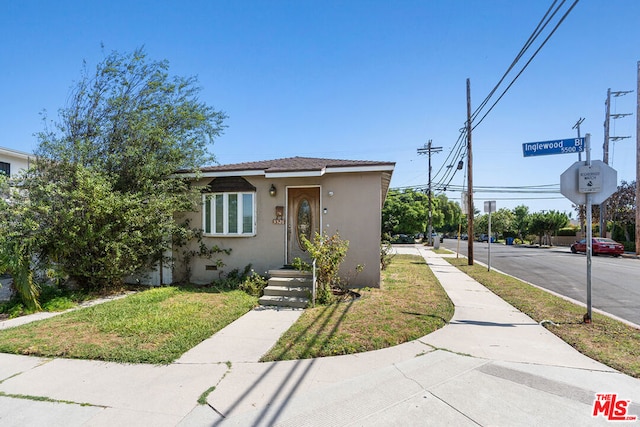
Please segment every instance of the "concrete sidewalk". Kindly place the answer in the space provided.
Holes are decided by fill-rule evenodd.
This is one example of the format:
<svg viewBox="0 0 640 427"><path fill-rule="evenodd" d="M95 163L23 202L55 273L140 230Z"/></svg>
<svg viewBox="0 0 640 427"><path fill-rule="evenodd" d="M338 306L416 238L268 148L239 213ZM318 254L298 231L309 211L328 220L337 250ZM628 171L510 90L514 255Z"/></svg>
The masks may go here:
<svg viewBox="0 0 640 427"><path fill-rule="evenodd" d="M609 425L602 415L592 417L595 393L617 393L618 399L629 400L628 415L640 415L640 381L619 373L580 354L531 319L519 312L431 251L419 246L407 246L398 251L423 255L456 306L455 314L449 325L418 340L383 350L345 356L259 364L258 359L297 318L301 311L254 310L182 356L177 362L167 366L133 365L61 359L46 359L0 354L0 425L95 426L125 425L174 426L229 426L446 425ZM32 401L15 395L42 396L56 401ZM199 405L196 400L208 390L207 405Z"/></svg>

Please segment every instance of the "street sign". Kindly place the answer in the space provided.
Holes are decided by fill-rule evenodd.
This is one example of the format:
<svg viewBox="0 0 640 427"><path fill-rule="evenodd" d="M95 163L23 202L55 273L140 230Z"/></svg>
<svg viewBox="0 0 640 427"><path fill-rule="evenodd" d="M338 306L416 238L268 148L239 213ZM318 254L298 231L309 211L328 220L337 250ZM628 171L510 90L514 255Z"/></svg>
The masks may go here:
<svg viewBox="0 0 640 427"><path fill-rule="evenodd" d="M582 166L579 168L578 179L578 191L582 193L599 193L602 189L602 176L601 171L599 166L593 164L589 166Z"/></svg>
<svg viewBox="0 0 640 427"><path fill-rule="evenodd" d="M462 214L469 215L468 202L468 194L466 191L462 191L464 192L461 192L461 208Z"/></svg>
<svg viewBox="0 0 640 427"><path fill-rule="evenodd" d="M561 194L577 205L585 204L585 194L590 191L582 191L588 187L588 181L582 181L580 175L581 169L586 167L583 161L576 161L560 176L560 186ZM591 201L593 205L598 205L602 203L617 190L617 171L600 160L593 160L591 166L590 173L599 170L599 178L596 178L597 175L586 175L600 180L600 185L596 182L593 186L600 186L599 192L589 192L592 196Z"/></svg>
<svg viewBox="0 0 640 427"><path fill-rule="evenodd" d="M524 143L523 146L523 156L526 157L546 155L563 154L576 153L584 151L584 138L571 138L569 139L558 140Z"/></svg>
<svg viewBox="0 0 640 427"><path fill-rule="evenodd" d="M491 213L496 211L496 201L485 201L484 204L484 212L487 213Z"/></svg>

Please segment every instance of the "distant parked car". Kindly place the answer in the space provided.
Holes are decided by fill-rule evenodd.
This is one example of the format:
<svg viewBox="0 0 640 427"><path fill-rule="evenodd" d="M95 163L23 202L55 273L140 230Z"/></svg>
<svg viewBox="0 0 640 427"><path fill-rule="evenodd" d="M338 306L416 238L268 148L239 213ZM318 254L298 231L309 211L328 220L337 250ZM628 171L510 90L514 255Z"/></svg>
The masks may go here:
<svg viewBox="0 0 640 427"><path fill-rule="evenodd" d="M489 236L486 234L482 234L478 237L478 241L481 242L488 242L489 240ZM493 237L491 237L491 242L495 242L495 238Z"/></svg>
<svg viewBox="0 0 640 427"><path fill-rule="evenodd" d="M595 237L597 238L592 238L592 254L595 255L603 254L612 255L618 257L624 253L624 246L621 244L611 239L607 238ZM586 238L576 242L571 245L571 253L586 252Z"/></svg>
<svg viewBox="0 0 640 427"><path fill-rule="evenodd" d="M403 234L393 235L392 238L391 243L415 243L415 241L414 237L409 235Z"/></svg>

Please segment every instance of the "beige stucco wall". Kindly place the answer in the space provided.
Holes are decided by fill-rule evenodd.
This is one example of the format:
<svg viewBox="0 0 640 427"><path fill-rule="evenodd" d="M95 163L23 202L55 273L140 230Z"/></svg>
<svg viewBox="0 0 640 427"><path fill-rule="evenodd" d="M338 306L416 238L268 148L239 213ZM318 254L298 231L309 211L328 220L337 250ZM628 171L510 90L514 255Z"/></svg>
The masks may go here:
<svg viewBox="0 0 640 427"><path fill-rule="evenodd" d="M263 275L269 270L281 268L286 263L286 224L274 224L276 206L286 207L287 187L320 186L320 205L321 227L329 235L339 232L342 238L350 241L349 250L341 271L341 277L352 286L365 286L376 287L380 285L379 251L381 228L381 174L373 172L357 173L327 174L321 177L286 178L270 179L260 176L256 177L244 176L246 180L256 187L256 235L252 237L205 237L204 242L209 246L213 245L232 250L230 255L221 254L219 257L226 265L217 271L207 270L207 265L212 266L215 261L196 258L192 263L191 282L196 283L208 283L235 268L243 269L249 262L255 271ZM202 228L202 214L198 212L185 214L190 219L193 227ZM180 261L177 261L174 278L179 281L185 276ZM269 195L269 189L272 184L277 188L277 195L273 197ZM364 265L364 270L356 275L356 265ZM212 178L200 180L199 184L207 184ZM179 256L180 249L176 248L173 255Z"/></svg>

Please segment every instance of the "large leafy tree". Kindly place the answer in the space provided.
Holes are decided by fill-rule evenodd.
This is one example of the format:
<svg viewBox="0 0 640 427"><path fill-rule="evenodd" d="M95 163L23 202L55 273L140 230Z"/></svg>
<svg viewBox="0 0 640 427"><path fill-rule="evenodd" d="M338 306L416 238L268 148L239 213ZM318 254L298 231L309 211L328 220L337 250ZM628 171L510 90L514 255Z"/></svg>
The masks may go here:
<svg viewBox="0 0 640 427"><path fill-rule="evenodd" d="M28 231L31 236L30 257L60 277L75 279L80 286L94 287L118 284L126 275L149 268L155 264L170 245L170 236L180 227L174 219L174 212L191 209L197 200L188 183L170 177L178 169L194 170L213 159L208 149L224 127L225 115L198 100L199 89L196 78L170 77L168 61L150 61L142 48L128 54L111 53L89 74L85 68L79 81L73 88L67 105L59 111L59 121L45 124L45 130L38 134L37 165L18 179L21 191L15 192L5 217L4 225L17 221L27 205L32 226ZM5 239L3 245L7 251L18 246Z"/></svg>
<svg viewBox="0 0 640 427"><path fill-rule="evenodd" d="M151 61L141 48L129 54L112 53L96 66L95 74L89 74L85 69L80 80L72 90L68 105L59 111L60 121L38 134L39 146L36 153L40 158L87 167L107 177L116 191L154 193L160 188L172 190L176 182L164 179L180 168L193 169L213 159L207 149L223 129L224 114L198 100L197 78L170 77L168 61Z"/></svg>
<svg viewBox="0 0 640 427"><path fill-rule="evenodd" d="M612 223L611 231L614 238L620 238L616 235L621 235L627 242L631 241L635 231L636 205L635 181L631 182L622 181L613 195L607 199L607 211L609 212Z"/></svg>
<svg viewBox="0 0 640 427"><path fill-rule="evenodd" d="M383 233L393 234L400 233L415 234L426 230L428 219L428 198L426 194L409 189L404 191L391 190L388 194L382 211Z"/></svg>
<svg viewBox="0 0 640 427"><path fill-rule="evenodd" d="M502 208L491 214L492 235L504 235L512 232L514 220L514 215L512 211L506 208ZM488 214L484 214L474 219L474 224L476 232L484 233L488 233Z"/></svg>
<svg viewBox="0 0 640 427"><path fill-rule="evenodd" d="M513 210L513 218L512 227L517 234L517 235L521 240L525 237L527 233L527 229L529 212L529 208L525 205L517 205Z"/></svg>
<svg viewBox="0 0 640 427"><path fill-rule="evenodd" d="M389 234L403 233L412 234L421 233L427 231L429 216L428 195L422 192L411 189L407 189L403 191L395 190L389 191L382 212L382 232ZM431 202L432 224L433 229L449 232L457 230L461 215L461 210L458 204L447 199L446 195L440 194L433 197Z"/></svg>
<svg viewBox="0 0 640 427"><path fill-rule="evenodd" d="M553 210L546 212L537 212L529 215L527 228L529 232L538 236L539 238L539 243L542 244L546 241L550 244L550 236L565 226L569 223L569 217L564 213Z"/></svg>

